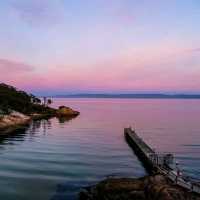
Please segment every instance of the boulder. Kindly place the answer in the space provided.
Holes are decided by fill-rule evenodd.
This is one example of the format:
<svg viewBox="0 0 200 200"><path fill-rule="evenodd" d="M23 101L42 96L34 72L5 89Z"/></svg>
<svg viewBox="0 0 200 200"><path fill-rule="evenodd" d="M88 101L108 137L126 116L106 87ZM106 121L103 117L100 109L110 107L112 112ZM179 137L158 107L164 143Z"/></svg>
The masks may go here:
<svg viewBox="0 0 200 200"><path fill-rule="evenodd" d="M148 176L141 178L137 179L129 178L109 178L101 182L94 186L85 188L80 194L79 199L82 200L200 200L200 197L194 195L173 184L162 175L155 175L153 176Z"/></svg>
<svg viewBox="0 0 200 200"><path fill-rule="evenodd" d="M10 127L18 126L27 124L31 119L30 117L18 112L14 111L13 110L10 114L2 116L0 119L0 130L9 128Z"/></svg>
<svg viewBox="0 0 200 200"><path fill-rule="evenodd" d="M58 117L69 117L78 116L80 113L79 112L72 109L68 107L64 106L60 106L56 113Z"/></svg>

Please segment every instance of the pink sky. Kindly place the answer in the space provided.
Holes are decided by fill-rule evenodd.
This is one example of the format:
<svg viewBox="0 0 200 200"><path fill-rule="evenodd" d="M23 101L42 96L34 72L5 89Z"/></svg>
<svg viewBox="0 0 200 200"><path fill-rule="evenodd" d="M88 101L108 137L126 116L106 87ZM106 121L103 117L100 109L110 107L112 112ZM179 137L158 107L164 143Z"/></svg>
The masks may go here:
<svg viewBox="0 0 200 200"><path fill-rule="evenodd" d="M4 29L0 36L1 45L0 50L0 81L37 94L46 93L50 94L92 92L115 92L120 93L133 92L200 92L200 43L199 39L200 29L197 25L199 5L177 0L164 3L149 4L147 0L142 3L135 1L111 1L107 3L103 1L92 1L84 6L80 0L75 3L62 1L44 1L41 5L40 1L24 0L20 2L9 0L0 6L0 24ZM12 23L12 27L7 25Z"/></svg>

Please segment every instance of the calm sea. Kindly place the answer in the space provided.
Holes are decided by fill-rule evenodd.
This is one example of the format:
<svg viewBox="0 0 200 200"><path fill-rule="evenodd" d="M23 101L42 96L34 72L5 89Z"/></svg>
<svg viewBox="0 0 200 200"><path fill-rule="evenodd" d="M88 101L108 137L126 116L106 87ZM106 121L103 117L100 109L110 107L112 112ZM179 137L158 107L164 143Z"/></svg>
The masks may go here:
<svg viewBox="0 0 200 200"><path fill-rule="evenodd" d="M188 100L118 99L54 99L53 106L66 105L78 110L82 113L80 116L69 121L56 119L44 120L34 122L24 131L19 131L9 136L0 136L0 199L5 200L66 200L77 199L77 194L81 187L93 184L107 176L138 177L142 176L146 173L137 158L124 140L123 131L124 127L130 126L134 127L139 135L156 150L162 152L171 152L175 154L177 159L182 167L189 175L200 178L200 100Z"/></svg>

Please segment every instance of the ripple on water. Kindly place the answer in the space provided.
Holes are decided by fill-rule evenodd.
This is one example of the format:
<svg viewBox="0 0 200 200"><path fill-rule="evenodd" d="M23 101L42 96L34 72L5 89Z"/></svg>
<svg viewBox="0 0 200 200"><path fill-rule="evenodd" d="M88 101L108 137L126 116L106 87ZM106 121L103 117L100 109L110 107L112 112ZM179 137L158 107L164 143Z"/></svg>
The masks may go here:
<svg viewBox="0 0 200 200"><path fill-rule="evenodd" d="M123 128L130 125L135 126L139 134L153 147L161 151L172 152L176 154L177 158L188 173L200 178L200 173L199 169L200 163L200 145L197 143L200 139L198 132L200 125L198 121L200 114L200 103L187 101L147 100L105 100L55 99L54 106L64 104L81 111L81 115L77 118L61 124L57 119L35 121L24 131L18 132L10 136L1 136L0 141L0 199L10 200L14 200L18 199L23 200L48 200L75 199L80 187L93 184L109 175L126 176L138 177L143 176L145 172L140 162L126 143L123 136ZM187 121L187 127L183 127L184 122ZM191 107L195 107L192 111L187 112Z"/></svg>

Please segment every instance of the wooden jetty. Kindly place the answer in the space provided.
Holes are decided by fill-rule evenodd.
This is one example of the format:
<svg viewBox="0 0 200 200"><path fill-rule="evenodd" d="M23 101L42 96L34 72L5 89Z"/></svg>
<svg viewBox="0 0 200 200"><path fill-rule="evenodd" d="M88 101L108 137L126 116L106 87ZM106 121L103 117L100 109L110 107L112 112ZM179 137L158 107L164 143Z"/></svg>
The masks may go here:
<svg viewBox="0 0 200 200"><path fill-rule="evenodd" d="M181 174L179 170L175 169L172 166L174 161L173 155L168 153L166 154L161 154L156 152L150 147L137 135L135 131L130 128L125 128L124 131L125 137L128 143L134 151L138 157L139 159L143 164L145 168L150 174L154 174L159 173L164 175L165 176L175 184L184 188L191 192L195 193L200 194L200 183L192 181L182 175Z"/></svg>

